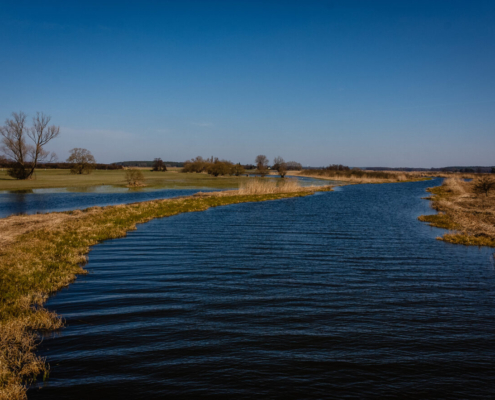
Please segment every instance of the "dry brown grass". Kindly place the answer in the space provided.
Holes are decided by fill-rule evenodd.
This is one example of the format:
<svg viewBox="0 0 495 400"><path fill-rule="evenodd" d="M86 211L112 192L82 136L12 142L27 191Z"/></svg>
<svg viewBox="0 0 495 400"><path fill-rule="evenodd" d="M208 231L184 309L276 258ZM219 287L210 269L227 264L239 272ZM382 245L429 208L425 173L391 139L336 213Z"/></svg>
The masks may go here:
<svg viewBox="0 0 495 400"><path fill-rule="evenodd" d="M423 174L415 172L409 172L407 173L399 171L367 171L355 170L345 171L323 170L305 170L298 173L299 176L315 177L322 179L334 180L358 184L373 183L387 183L408 182L426 180L431 178Z"/></svg>
<svg viewBox="0 0 495 400"><path fill-rule="evenodd" d="M488 196L473 193L473 182L468 182L458 177L450 177L444 180L441 186L428 189L434 195L431 197L432 203L432 207L439 212L439 214L419 217L420 220L428 222L433 226L449 229L451 232L444 235L441 239L449 242L468 245L487 246L495 247L495 193L491 192Z"/></svg>
<svg viewBox="0 0 495 400"><path fill-rule="evenodd" d="M254 180L245 182L240 185L239 192L241 194L264 194L283 193L281 192L290 193L297 192L303 190L298 181L291 179L282 179L278 180L261 178ZM308 188L304 188L304 190L308 190Z"/></svg>
<svg viewBox="0 0 495 400"><path fill-rule="evenodd" d="M26 399L26 385L38 378L48 374L48 365L34 353L37 340L36 331L59 329L63 323L58 316L46 310L43 305L50 294L70 284L78 274L86 273L82 266L86 260L86 256L91 246L103 240L125 236L127 231L135 229L137 224L146 222L152 219L174 215L185 212L203 211L210 207L247 202L263 201L310 195L317 190L325 191L330 188L301 188L294 192L291 184L284 184L275 193L263 194L243 194L236 190L220 196L215 193L171 199L159 200L117 206L95 207L81 211L28 216L13 216L0 221L2 244L0 251L0 400L17 400ZM281 191L285 186L286 192Z"/></svg>

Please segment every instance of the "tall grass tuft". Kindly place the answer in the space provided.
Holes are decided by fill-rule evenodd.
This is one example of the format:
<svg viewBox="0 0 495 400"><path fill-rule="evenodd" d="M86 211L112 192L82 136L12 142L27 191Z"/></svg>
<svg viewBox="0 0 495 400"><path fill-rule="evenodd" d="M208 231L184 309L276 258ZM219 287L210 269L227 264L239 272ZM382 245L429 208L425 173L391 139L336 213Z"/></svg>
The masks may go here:
<svg viewBox="0 0 495 400"><path fill-rule="evenodd" d="M276 180L272 179L256 179L241 184L239 190L239 194L264 194L285 193L300 192L302 188L297 180L291 179L284 179L277 182Z"/></svg>

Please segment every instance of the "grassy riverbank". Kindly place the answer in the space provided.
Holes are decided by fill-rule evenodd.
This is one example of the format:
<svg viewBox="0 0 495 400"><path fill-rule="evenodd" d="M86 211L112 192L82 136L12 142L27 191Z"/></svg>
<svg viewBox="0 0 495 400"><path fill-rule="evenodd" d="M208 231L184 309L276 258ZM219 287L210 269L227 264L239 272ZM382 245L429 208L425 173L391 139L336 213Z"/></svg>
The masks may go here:
<svg viewBox="0 0 495 400"><path fill-rule="evenodd" d="M465 180L450 177L446 179L441 186L427 189L432 193L432 197L428 198L432 201L432 208L438 211L438 214L420 216L419 220L427 222L432 226L450 230L450 232L437 239L457 244L495 247L495 196L493 192L487 196L473 193L473 182L466 182Z"/></svg>
<svg viewBox="0 0 495 400"><path fill-rule="evenodd" d="M14 216L0 220L0 364L0 400L26 399L26 389L24 385L48 374L48 365L36 355L36 331L59 329L63 324L61 318L43 307L49 295L71 283L77 275L87 273L83 268L90 247L104 240L123 237L138 224L157 218L165 217L187 212L203 211L211 207L248 202L255 202L310 195L316 191L331 190L331 187L301 188L285 184L277 187L273 186L262 194L257 194L261 188L248 185L243 186L240 191L200 194L182 198L151 201L117 206L97 207L69 212Z"/></svg>
<svg viewBox="0 0 495 400"><path fill-rule="evenodd" d="M9 177L4 169L0 174L0 190L25 190L47 188L68 188L74 191L84 191L88 188L104 185L109 185L119 187L126 187L125 170L95 170L90 174L76 175L70 173L70 170L59 169L49 170L36 170L34 179L24 180L17 180ZM220 189L235 188L241 183L253 178L229 176L224 176L214 177L205 173L180 173L178 168L170 168L170 170L165 172L153 172L148 169L140 169L144 176L146 186L150 188L175 188L179 189L202 188Z"/></svg>

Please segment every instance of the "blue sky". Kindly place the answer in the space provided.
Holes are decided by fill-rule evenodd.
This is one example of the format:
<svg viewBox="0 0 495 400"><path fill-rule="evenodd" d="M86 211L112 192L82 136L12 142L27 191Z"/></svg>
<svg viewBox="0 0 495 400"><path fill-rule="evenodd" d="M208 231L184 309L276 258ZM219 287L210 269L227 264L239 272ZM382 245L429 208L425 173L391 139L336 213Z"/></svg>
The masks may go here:
<svg viewBox="0 0 495 400"><path fill-rule="evenodd" d="M22 110L30 115L40 110L52 116L52 121L61 127L62 136L48 146L64 161L72 147L85 147L91 151L99 162L160 158L177 161L211 155L244 163L253 162L256 155L279 156L313 166L340 163L353 166L432 167L451 165L495 165L495 1L255 1L69 1L0 1L0 118L2 122L14 111Z"/></svg>

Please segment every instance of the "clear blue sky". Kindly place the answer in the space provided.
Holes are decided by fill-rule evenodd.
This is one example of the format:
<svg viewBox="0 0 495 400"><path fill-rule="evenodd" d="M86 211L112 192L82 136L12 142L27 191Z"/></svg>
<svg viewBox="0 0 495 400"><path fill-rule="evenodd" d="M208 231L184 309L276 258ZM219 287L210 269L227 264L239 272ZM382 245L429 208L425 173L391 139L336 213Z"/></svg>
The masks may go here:
<svg viewBox="0 0 495 400"><path fill-rule="evenodd" d="M48 146L64 161L72 147L87 147L100 162L158 158L180 161L199 155L225 158L241 163L253 162L256 155L279 156L313 166L340 163L353 166L403 166L434 167L450 165L495 165L495 1L486 1L289 1L254 0L202 1L40 1L0 1L0 121L7 119L12 111L22 110L32 116L37 110L50 114L54 123L61 126L62 136Z"/></svg>

